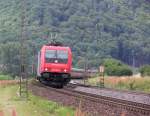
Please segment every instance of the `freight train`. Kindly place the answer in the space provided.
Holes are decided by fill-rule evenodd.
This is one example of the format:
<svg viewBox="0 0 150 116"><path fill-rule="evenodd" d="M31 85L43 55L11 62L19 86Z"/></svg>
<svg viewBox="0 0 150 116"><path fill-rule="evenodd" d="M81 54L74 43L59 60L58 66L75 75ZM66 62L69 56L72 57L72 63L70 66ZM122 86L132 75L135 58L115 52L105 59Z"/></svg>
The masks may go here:
<svg viewBox="0 0 150 116"><path fill-rule="evenodd" d="M88 70L76 68L72 68L71 71L71 79L83 79L93 77L98 73L98 70L93 69L93 70L86 69Z"/></svg>
<svg viewBox="0 0 150 116"><path fill-rule="evenodd" d="M59 44L49 44L47 45L43 45L41 49L38 54L38 59L37 74L37 78L40 82L45 83L45 82L49 84L55 85L61 87L62 87L68 83L71 79L72 60L72 53L70 47L63 46Z"/></svg>

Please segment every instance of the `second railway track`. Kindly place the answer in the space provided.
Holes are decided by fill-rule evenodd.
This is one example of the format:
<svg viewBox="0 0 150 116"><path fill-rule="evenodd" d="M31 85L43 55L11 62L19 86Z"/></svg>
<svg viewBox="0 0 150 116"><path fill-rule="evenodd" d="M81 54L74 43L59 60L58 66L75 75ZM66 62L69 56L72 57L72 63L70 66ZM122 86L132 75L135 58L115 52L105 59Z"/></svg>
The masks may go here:
<svg viewBox="0 0 150 116"><path fill-rule="evenodd" d="M37 82L34 82L34 85L39 86L41 86L48 89L49 90L57 92L65 95L72 96L78 98L80 98L82 100L87 100L93 102L102 104L111 106L112 107L124 109L124 110L132 112L137 113L148 116L150 116L150 105L141 103L139 103L131 101L124 100L106 96L98 95L90 93L88 93L80 91L75 90L73 86L73 89L70 85L65 87L62 89L52 88L48 86L46 86Z"/></svg>

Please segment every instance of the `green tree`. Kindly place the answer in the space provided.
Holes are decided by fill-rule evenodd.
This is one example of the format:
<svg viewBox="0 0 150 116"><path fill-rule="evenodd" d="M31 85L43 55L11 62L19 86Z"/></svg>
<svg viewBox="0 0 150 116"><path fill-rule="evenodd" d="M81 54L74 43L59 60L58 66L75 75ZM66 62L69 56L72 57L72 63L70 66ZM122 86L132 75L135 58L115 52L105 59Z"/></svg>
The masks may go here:
<svg viewBox="0 0 150 116"><path fill-rule="evenodd" d="M145 65L141 67L140 68L140 72L142 76L150 76L150 65Z"/></svg>
<svg viewBox="0 0 150 116"><path fill-rule="evenodd" d="M20 71L20 51L21 53L20 48L20 44L16 42L9 42L5 44L0 44L0 62L3 67L4 65L4 69L2 69L3 73L13 75L11 76L19 75ZM24 60L25 58L25 63L27 66L28 68L30 61L29 59L31 58L28 57L30 53L28 52L30 51L27 46L25 50L24 48L25 57Z"/></svg>
<svg viewBox="0 0 150 116"><path fill-rule="evenodd" d="M105 59L102 63L105 67L105 71L107 75L116 76L131 76L132 74L132 70L129 68L130 67L124 64L120 61L113 59Z"/></svg>
<svg viewBox="0 0 150 116"><path fill-rule="evenodd" d="M26 31L27 37L26 37L28 44L29 56L29 62L33 61L32 46L33 42L36 49L36 54L42 45L48 43L51 39L51 33L56 33L59 35L56 40L62 41L65 45L70 46L73 52L73 62L74 66L80 65L79 60L83 59L88 58L87 63L92 67L97 68L98 66L104 58L112 58L120 60L126 64L138 67L144 64L150 64L150 28L149 30L150 25L149 21L150 19L149 10L150 2L147 0L142 1L140 0L85 0L87 1L81 0L26 0L26 7L27 33ZM21 24L21 10L20 0L0 0L0 7L0 43L6 44L10 42L16 42L20 38Z"/></svg>

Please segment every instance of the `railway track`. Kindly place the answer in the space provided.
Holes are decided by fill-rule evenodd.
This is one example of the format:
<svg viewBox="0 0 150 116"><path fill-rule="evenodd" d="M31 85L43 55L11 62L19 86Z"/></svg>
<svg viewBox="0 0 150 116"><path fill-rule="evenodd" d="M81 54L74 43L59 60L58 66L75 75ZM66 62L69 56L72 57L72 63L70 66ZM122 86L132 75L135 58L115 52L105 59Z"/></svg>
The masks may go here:
<svg viewBox="0 0 150 116"><path fill-rule="evenodd" d="M103 87L105 88L101 88L102 89L108 91L113 91L111 90L115 91L113 90L120 92L125 92L130 94L141 95L149 96L150 98L150 93L147 93L139 91L123 90L113 88ZM78 83L68 83L68 86L74 88L78 86L87 87L92 88L101 89L99 88L101 87L93 85Z"/></svg>
<svg viewBox="0 0 150 116"><path fill-rule="evenodd" d="M92 102L106 105L117 108L120 108L126 110L130 112L132 112L148 116L150 116L150 105L141 103L139 103L131 101L124 100L110 97L106 96L96 95L97 94L88 93L80 91L75 90L74 87L75 85L70 86L72 85L67 86L62 89L52 88L48 86L43 85L39 83L34 83L34 85L39 86L41 86L48 89L49 90L57 92L65 95L72 96L76 98L79 98L83 100L83 99L87 101L87 100ZM81 85L77 85L75 86L79 86Z"/></svg>
<svg viewBox="0 0 150 116"><path fill-rule="evenodd" d="M74 89L79 86L89 88L98 89L106 91L113 91L123 93L135 95L142 95L150 98L150 93L147 93L139 91L123 90L121 90L113 88L106 88L108 87L101 88L98 86L87 85L87 84L76 83L72 84L74 83L68 83L68 85L67 86Z"/></svg>
<svg viewBox="0 0 150 116"><path fill-rule="evenodd" d="M56 91L64 94L71 95L76 97L80 97L79 96L83 99L89 100L95 102L97 102L107 105L114 107L118 107L124 109L135 112L137 112L141 113L145 115L150 115L150 105L139 103L128 101L114 98L103 96L96 95L87 93L74 90L73 89L65 88L65 90L61 91L60 90L56 90Z"/></svg>

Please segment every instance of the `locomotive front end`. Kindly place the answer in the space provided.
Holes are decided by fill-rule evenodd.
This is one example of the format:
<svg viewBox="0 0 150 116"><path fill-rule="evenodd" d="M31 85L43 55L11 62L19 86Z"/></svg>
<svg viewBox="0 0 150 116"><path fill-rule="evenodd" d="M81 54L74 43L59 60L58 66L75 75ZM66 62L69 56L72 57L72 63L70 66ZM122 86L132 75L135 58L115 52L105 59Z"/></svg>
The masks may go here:
<svg viewBox="0 0 150 116"><path fill-rule="evenodd" d="M72 56L71 49L69 47L55 46L43 46L43 47L41 50L39 59L40 57L40 63L39 70L41 77L40 75L40 80L50 82L48 83L58 84L62 86L66 84L70 81L70 74L72 66Z"/></svg>

